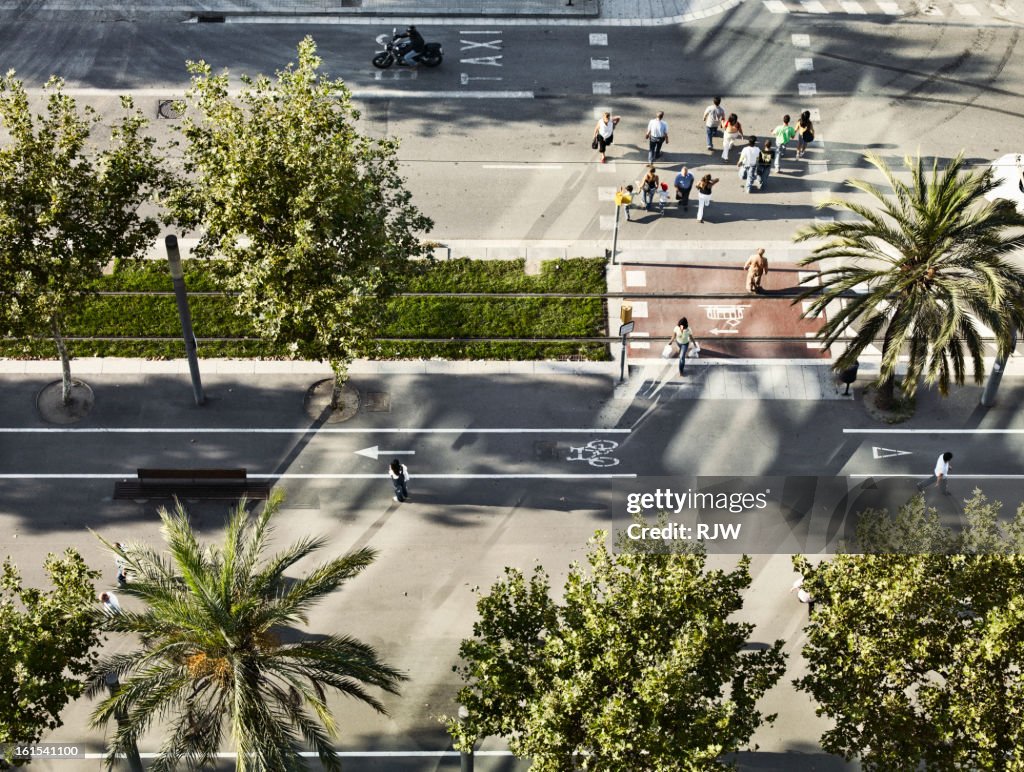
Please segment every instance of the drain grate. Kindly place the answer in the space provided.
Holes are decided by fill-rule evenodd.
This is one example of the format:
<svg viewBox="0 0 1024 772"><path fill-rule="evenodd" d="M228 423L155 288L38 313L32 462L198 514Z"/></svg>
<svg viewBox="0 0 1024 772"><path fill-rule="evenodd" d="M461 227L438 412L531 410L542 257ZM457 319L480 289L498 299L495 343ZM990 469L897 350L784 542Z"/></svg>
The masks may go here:
<svg viewBox="0 0 1024 772"><path fill-rule="evenodd" d="M390 394L387 392L367 392L363 394L362 405L364 412L390 412Z"/></svg>

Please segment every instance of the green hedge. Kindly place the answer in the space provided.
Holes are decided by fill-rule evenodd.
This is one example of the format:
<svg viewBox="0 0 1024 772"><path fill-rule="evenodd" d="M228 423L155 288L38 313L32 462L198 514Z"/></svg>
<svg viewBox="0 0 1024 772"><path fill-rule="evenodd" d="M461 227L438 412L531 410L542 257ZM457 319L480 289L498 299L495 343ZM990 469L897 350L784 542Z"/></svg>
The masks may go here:
<svg viewBox="0 0 1024 772"><path fill-rule="evenodd" d="M605 344L555 341L539 343L503 342L456 342L449 338L542 338L597 337L605 335L606 313L602 298L516 298L431 296L394 298L389 304L392 320L383 333L383 338L439 338L428 341L378 342L376 358L422 358L526 360L568 358L607 360L610 352ZM65 333L70 337L176 337L166 342L126 341L68 341L69 349L74 357L101 356L177 358L185 355L173 296L128 296L98 296L81 313L65 319ZM493 261L454 260L435 263L408 285L408 292L578 293L599 294L605 291L604 260L579 258L545 262L540 276L525 276L523 260ZM248 322L232 313L230 297L222 295L193 295L189 298L194 327L199 338L256 337ZM114 273L95 282L100 291L168 291L171 287L166 263L157 261L116 265ZM200 357L286 358L284 347L257 341L200 342ZM183 263L189 292L218 291L223 287L214 270L224 264L189 259ZM51 340L0 341L0 356L19 358L54 358L55 348Z"/></svg>

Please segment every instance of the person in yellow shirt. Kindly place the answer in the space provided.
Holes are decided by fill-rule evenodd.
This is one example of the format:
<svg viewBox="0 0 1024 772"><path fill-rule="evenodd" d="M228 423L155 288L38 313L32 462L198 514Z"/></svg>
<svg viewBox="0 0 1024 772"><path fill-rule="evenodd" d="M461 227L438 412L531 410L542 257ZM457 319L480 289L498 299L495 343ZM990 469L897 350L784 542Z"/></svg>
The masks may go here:
<svg viewBox="0 0 1024 772"><path fill-rule="evenodd" d="M631 213L632 199L634 188L632 184L618 189L615 198L616 205L624 208L627 221L631 221Z"/></svg>

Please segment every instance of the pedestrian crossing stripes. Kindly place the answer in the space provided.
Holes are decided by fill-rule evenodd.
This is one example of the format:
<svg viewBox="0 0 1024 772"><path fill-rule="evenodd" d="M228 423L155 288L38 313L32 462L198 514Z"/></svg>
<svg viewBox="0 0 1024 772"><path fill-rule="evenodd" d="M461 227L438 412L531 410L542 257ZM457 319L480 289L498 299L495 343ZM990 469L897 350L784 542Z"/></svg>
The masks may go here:
<svg viewBox="0 0 1024 772"><path fill-rule="evenodd" d="M936 17L948 16L975 19L979 19L988 14L1007 19L1016 19L1023 15L1014 5L996 2L980 3L956 3L940 6L928 0L894 2L889 0L799 0L762 0L764 7L773 14L803 13L817 15L836 13L844 13L850 15L865 15L880 14L894 16L917 14Z"/></svg>

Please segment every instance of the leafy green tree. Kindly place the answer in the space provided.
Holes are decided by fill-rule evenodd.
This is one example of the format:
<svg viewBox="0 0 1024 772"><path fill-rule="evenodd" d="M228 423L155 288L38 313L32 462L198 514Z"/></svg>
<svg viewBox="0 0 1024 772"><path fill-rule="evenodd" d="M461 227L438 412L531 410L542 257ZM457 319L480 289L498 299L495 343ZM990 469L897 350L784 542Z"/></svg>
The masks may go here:
<svg viewBox="0 0 1024 772"><path fill-rule="evenodd" d="M590 573L574 564L566 581L563 604L553 601L547 575L539 567L528 580L519 570L505 568L505 577L478 599L474 635L459 647L463 663L455 669L466 683L457 699L469 711L466 720L446 719L457 748L469 750L476 739L493 735L506 737L515 756L532 758L531 770L547 772L581 769L614 772L728 768L719 758L744 746L762 722L775 720L756 709L757 702L784 672L782 640L760 651L745 650L754 626L728 620L742 606L741 593L750 585L749 560L744 557L733 572L706 571L704 554L608 554L599 531L589 554Z"/></svg>
<svg viewBox="0 0 1024 772"><path fill-rule="evenodd" d="M44 333L52 336L62 363L64 405L70 401L71 381L69 354L64 339L63 320L80 310L95 293L94 282L112 260L141 257L159 233L160 223L154 216L141 214L141 209L168 188L153 138L143 134L147 123L127 96L120 99L124 113L111 129L103 149L96 148L95 128L101 117L90 108L79 109L74 99L63 92L63 81L51 77L44 90L45 114L33 116L25 88L10 70L0 81L0 119L8 135L0 150L0 322L8 334L26 336Z"/></svg>
<svg viewBox="0 0 1024 772"><path fill-rule="evenodd" d="M1002 516L1002 502L989 501L980 489L975 489L970 498L965 500L963 510L963 526L954 528L941 522L936 509L927 507L923 496L916 495L891 517L888 510L871 508L858 513L854 550L862 553L881 554L891 553L914 554L930 553L937 554L1024 554L1024 502L1019 506L1013 519L1007 522Z"/></svg>
<svg viewBox="0 0 1024 772"><path fill-rule="evenodd" d="M275 74L277 79L240 77L245 87L237 98L229 94L229 74L214 75L206 62L188 63L192 78L184 124L187 168L192 184L182 190L175 207L183 222L203 228L196 255L222 257L229 290L237 291L236 307L266 339L287 345L298 357L329 362L335 374L335 407L352 358L370 353L386 318L386 301L420 265L412 259L429 255L417 236L433 226L414 206L397 167L397 139L373 139L357 132L358 112L352 107L350 93L342 81L325 78L314 42L308 37L298 46L298 62Z"/></svg>
<svg viewBox="0 0 1024 772"><path fill-rule="evenodd" d="M45 731L61 726L60 713L67 703L79 696L85 687L82 678L96 662L99 632L95 613L95 594L93 581L100 574L88 568L78 553L69 548L60 558L50 553L44 562L53 589L45 590L23 587L18 571L9 560L4 562L0 579L0 681L4 697L0 701L0 744L38 741ZM0 769L11 762L0 755Z"/></svg>
<svg viewBox="0 0 1024 772"><path fill-rule="evenodd" d="M282 497L274 495L257 517L249 513L243 500L231 514L223 547L201 545L180 503L173 513L160 510L167 553L139 544L110 549L125 560L132 579L121 592L140 601L143 611L125 610L108 618L108 630L138 636L142 644L136 651L104 657L89 675L89 695L102 693L107 673L118 673L122 689L99 705L92 716L97 726L118 718L118 727L109 744L107 762L135 747L138 739L158 718L171 719L159 755L149 768L153 772L171 772L182 759L191 768L212 761L223 740L231 738L238 752L238 770L265 772L305 769L299 753L303 741L313 747L325 769L341 769L329 739L337 734L337 723L326 703L327 689L334 689L386 714L382 703L363 687L374 686L394 694L406 676L382 662L373 648L345 635L284 635L294 624L308 622L308 612L317 602L370 565L376 552L366 548L309 569L303 579L288 577L285 572L326 544L324 538L303 538L271 557L265 553Z"/></svg>
<svg viewBox="0 0 1024 772"><path fill-rule="evenodd" d="M994 333L998 355L1005 358L1012 351L1015 329L1024 324L1024 275L1006 259L1024 245L1024 218L1010 201L985 202L982 196L995 187L990 171L967 172L962 154L949 162L943 171L935 160L928 176L920 157L903 161L912 176L909 184L901 179L879 157L869 154L866 159L882 173L893 190L892 196L865 180L849 180L848 184L874 198L875 208L854 201L832 200L819 205L852 213L856 218L806 226L795 235L795 241L825 239L802 264L831 259L839 263L820 272L822 286L807 289L798 300L813 299L804 315L813 317L829 310L819 335L825 345L846 344L834 363L837 371L852 366L866 348L882 337L878 406L892 407L897 366L902 355L908 357L903 392L913 395L919 379L947 394L950 383L964 384L969 358L974 381L981 384L984 374L982 324Z"/></svg>
<svg viewBox="0 0 1024 772"><path fill-rule="evenodd" d="M856 757L867 772L904 772L908 770L1024 770L1024 744L1024 557L1016 554L881 554L840 555L813 568L801 556L793 560L816 603L803 652L809 673L794 683L818 702L817 712L835 722L821 737L822 748L850 760Z"/></svg>

